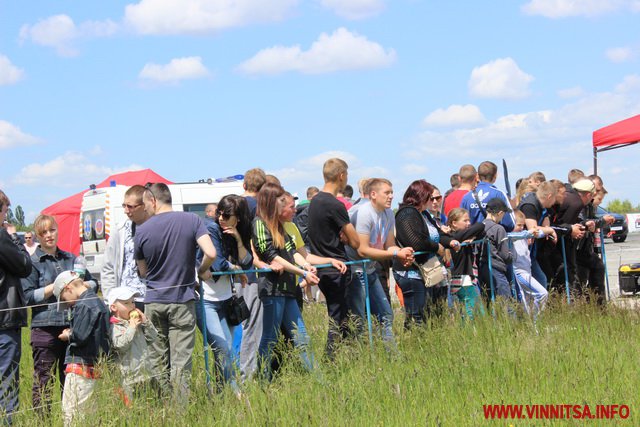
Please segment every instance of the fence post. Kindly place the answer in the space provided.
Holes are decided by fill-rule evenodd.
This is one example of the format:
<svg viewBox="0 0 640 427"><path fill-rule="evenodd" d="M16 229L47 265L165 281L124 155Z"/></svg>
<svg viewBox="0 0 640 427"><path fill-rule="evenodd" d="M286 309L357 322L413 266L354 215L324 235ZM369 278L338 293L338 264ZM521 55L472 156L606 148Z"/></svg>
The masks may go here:
<svg viewBox="0 0 640 427"><path fill-rule="evenodd" d="M363 283L365 290L365 303L367 319L368 327L368 331L370 346L373 350L373 340L372 325L370 304L370 300L368 279L368 275L366 269L367 265L370 261L367 259L362 260L363 270L363 276L364 278Z"/></svg>
<svg viewBox="0 0 640 427"><path fill-rule="evenodd" d="M606 296L607 302L611 300L610 292L610 288L607 263L605 247L604 234L602 227L600 230L600 237L602 252L602 259L604 266L605 276L606 282Z"/></svg>
<svg viewBox="0 0 640 427"><path fill-rule="evenodd" d="M570 294L570 290L568 272L567 261L566 252L565 241L565 237L564 235L561 239L561 246L563 258L564 272L565 278L565 282L567 298L567 303L569 304L571 303Z"/></svg>
<svg viewBox="0 0 640 427"><path fill-rule="evenodd" d="M200 300L199 302L201 311L202 321L202 331L203 339L204 355L206 378L206 383L209 394L212 394L211 382L211 378L209 366L209 348L207 336L206 318L204 302L204 294L203 283L200 279L199 283L200 285Z"/></svg>

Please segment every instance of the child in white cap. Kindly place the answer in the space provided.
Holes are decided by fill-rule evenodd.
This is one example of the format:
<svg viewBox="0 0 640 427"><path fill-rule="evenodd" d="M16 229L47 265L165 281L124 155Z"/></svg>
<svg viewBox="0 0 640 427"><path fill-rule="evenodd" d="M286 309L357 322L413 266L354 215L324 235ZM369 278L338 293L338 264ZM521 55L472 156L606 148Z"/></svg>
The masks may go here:
<svg viewBox="0 0 640 427"><path fill-rule="evenodd" d="M134 297L141 296L138 292L128 287L116 287L110 291L107 299L112 316L110 320L113 328L111 333L112 347L116 354L123 378L123 387L125 395L125 404L129 404L135 392L139 391L153 375L153 366L148 359L148 344L157 339L157 331L154 326L140 310L135 308Z"/></svg>
<svg viewBox="0 0 640 427"><path fill-rule="evenodd" d="M82 277L74 271L64 271L58 275L54 283L53 293L57 301L57 307L59 311L70 307L70 327L66 329L59 335L59 339L69 342L65 358L65 369L66 377L63 391L62 406L65 427L78 421L82 414L88 408L87 404L93 392L98 377L94 369L95 365L100 357L107 354L109 350L109 313L106 307L93 290L87 287Z"/></svg>

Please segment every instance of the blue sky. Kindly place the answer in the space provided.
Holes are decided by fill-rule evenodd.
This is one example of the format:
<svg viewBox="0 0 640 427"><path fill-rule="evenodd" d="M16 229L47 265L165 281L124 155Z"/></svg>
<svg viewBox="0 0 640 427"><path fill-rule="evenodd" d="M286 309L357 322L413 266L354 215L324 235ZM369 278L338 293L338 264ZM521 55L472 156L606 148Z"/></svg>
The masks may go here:
<svg viewBox="0 0 640 427"><path fill-rule="evenodd" d="M303 193L308 185L321 185L321 164L335 154L349 161L351 182L363 176L383 176L393 180L398 201L410 181L422 177L446 190L449 176L463 164L507 160L512 180L540 169L549 177L564 179L573 166L592 172L591 133L596 129L640 112L640 31L636 30L640 9L639 0L577 0L465 1L443 2L417 0L159 0L91 2L41 0L25 2L0 0L0 187L33 219L42 208L105 178L108 174L146 166L171 180L180 182L239 174L256 165L279 176L290 191ZM635 173L640 152L639 145L601 154L599 168L610 196L640 202Z"/></svg>

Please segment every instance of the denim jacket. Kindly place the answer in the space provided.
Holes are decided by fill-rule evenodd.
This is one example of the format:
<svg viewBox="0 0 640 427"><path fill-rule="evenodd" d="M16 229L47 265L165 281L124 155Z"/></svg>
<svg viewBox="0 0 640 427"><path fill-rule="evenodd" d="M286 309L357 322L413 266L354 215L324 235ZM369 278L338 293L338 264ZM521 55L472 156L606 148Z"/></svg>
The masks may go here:
<svg viewBox="0 0 640 427"><path fill-rule="evenodd" d="M32 314L31 327L65 326L69 323L66 318L65 313L57 311L56 304L56 298L52 295L45 300L44 295L44 288L54 282L58 274L66 270L73 270L75 255L68 252L57 249L55 255L46 254L39 246L31 258L33 266L31 274L25 279L21 280L27 305L32 306ZM92 290L96 291L97 285L88 271L85 272L85 280Z"/></svg>
<svg viewBox="0 0 640 427"><path fill-rule="evenodd" d="M110 313L103 301L99 299L93 290L87 289L80 297L71 310L71 316L70 327L71 331L65 359L65 364L74 363L88 365L94 365L98 360L101 355L108 355L110 347Z"/></svg>

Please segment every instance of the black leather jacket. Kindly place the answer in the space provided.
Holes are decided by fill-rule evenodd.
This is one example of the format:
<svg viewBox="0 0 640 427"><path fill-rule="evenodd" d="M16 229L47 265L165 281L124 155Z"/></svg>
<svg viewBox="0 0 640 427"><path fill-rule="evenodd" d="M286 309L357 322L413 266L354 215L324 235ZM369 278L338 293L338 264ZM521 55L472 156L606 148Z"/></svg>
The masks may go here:
<svg viewBox="0 0 640 427"><path fill-rule="evenodd" d="M31 261L28 253L15 235L10 236L5 228L0 228L0 330L13 329L26 326L27 322L27 312L26 308L18 308L26 305L20 278L26 277L31 273L32 267Z"/></svg>

